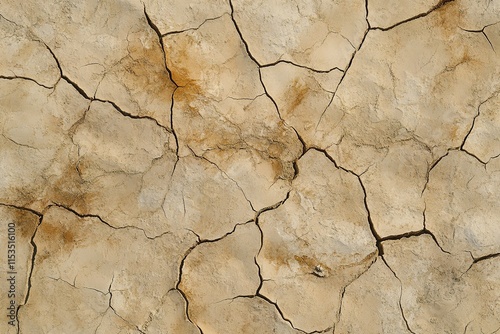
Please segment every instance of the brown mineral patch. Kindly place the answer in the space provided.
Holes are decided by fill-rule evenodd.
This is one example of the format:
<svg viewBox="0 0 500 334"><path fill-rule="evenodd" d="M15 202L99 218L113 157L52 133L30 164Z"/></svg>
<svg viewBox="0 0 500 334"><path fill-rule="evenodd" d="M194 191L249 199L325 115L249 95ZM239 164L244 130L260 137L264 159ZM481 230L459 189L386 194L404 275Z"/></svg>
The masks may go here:
<svg viewBox="0 0 500 334"><path fill-rule="evenodd" d="M39 218L32 213L25 210L18 209L14 209L9 212L12 212L12 219L16 225L16 233L18 233L22 239L31 239L35 230Z"/></svg>
<svg viewBox="0 0 500 334"><path fill-rule="evenodd" d="M266 257L266 259L273 263L277 266L279 267L284 266L289 266L289 262L291 259L291 254L288 253L287 250L281 250L280 248L276 247L271 247L273 248L268 251L262 254Z"/></svg>
<svg viewBox="0 0 500 334"><path fill-rule="evenodd" d="M65 244L69 244L74 242L75 241L75 237L74 233L70 230L64 230L62 234L62 237Z"/></svg>
<svg viewBox="0 0 500 334"><path fill-rule="evenodd" d="M164 39L166 62L171 72L173 81L181 87L187 86L197 79L192 77L192 72L197 73L196 69L200 68L200 64L196 63L192 58L192 53L188 51L196 46L196 42L192 36L187 33L180 38L176 38L172 41L172 45L170 45L170 40L167 38ZM171 59L169 57L172 52Z"/></svg>
<svg viewBox="0 0 500 334"><path fill-rule="evenodd" d="M77 206L79 211L84 212L88 211L86 195L83 189L84 184L75 165L71 164L67 164L58 179L54 182L47 193L45 194L46 200L52 202L63 205L67 207L72 207Z"/></svg>
<svg viewBox="0 0 500 334"><path fill-rule="evenodd" d="M180 286L179 284L178 290L182 292L184 295L187 301L190 302L196 301L197 297L201 297L199 296L198 296L185 286L181 280Z"/></svg>
<svg viewBox="0 0 500 334"><path fill-rule="evenodd" d="M284 178L283 171L284 171L283 164L280 160L276 159L272 159L271 162L272 167L274 175L275 175L275 181L280 178Z"/></svg>
<svg viewBox="0 0 500 334"><path fill-rule="evenodd" d="M450 131L450 138L454 139L453 140L457 139L458 136L457 133L459 129L459 127L455 124L451 126Z"/></svg>
<svg viewBox="0 0 500 334"><path fill-rule="evenodd" d="M37 264L43 263L46 259L50 257L51 253L49 251L45 250L44 251L40 251L36 254L36 258L35 259Z"/></svg>
<svg viewBox="0 0 500 334"><path fill-rule="evenodd" d="M62 227L58 225L52 225L51 223L43 222L40 226L38 233L41 237L47 240L50 240L52 244L56 243L58 240L60 244L67 246L75 242L75 236L74 232L69 229Z"/></svg>
<svg viewBox="0 0 500 334"><path fill-rule="evenodd" d="M203 92L199 86L193 82L188 86L184 87L180 87L175 91L174 96L174 102L180 104L184 107L180 111L186 114L191 117L201 117L198 108L194 107L192 102L197 100L201 96Z"/></svg>
<svg viewBox="0 0 500 334"><path fill-rule="evenodd" d="M472 58L468 49L465 49L462 54L460 58L452 64L446 67L445 72L451 72L456 70L458 66L469 64L475 61L476 60Z"/></svg>
<svg viewBox="0 0 500 334"><path fill-rule="evenodd" d="M39 199L37 196L41 190L42 187L38 187L37 189L30 189L20 188L15 186L11 186L6 192L8 194L12 194L13 201L9 201L17 206L29 207ZM9 197L7 197L7 200L3 201L8 202Z"/></svg>
<svg viewBox="0 0 500 334"><path fill-rule="evenodd" d="M288 96L286 97L290 99L290 103L289 106L290 112L296 109L303 101L310 90L308 86L304 84L302 80L296 78L290 88L292 88L291 89L287 95Z"/></svg>
<svg viewBox="0 0 500 334"><path fill-rule="evenodd" d="M439 28L442 35L445 40L447 40L457 33L460 30L459 25L460 11L458 5L454 2L447 2L437 9L430 15L432 15L431 24Z"/></svg>
<svg viewBox="0 0 500 334"><path fill-rule="evenodd" d="M122 78L128 87L138 87L132 91L144 90L157 96L161 96L173 89L173 84L170 80L168 73L163 65L165 61L161 47L156 35L151 33L144 39L143 32L133 33L133 38L130 39L128 45L129 59L127 57L123 66L124 70L124 75ZM164 97L169 98L168 94Z"/></svg>

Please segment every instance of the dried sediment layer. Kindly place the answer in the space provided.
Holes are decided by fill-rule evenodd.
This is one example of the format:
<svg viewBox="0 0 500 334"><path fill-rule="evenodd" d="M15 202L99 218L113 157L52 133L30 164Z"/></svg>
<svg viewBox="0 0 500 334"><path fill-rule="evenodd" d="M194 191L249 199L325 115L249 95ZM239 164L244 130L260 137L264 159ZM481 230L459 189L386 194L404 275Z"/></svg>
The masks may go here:
<svg viewBox="0 0 500 334"><path fill-rule="evenodd" d="M414 333L498 333L500 326L500 172L500 57L500 4L497 0L411 1L248 1L244 0L184 1L133 0L20 2L5 0L0 5L0 235L6 241L15 232L16 258L14 275L5 256L1 261L1 308L15 302L13 318L0 322L1 333ZM15 297L7 293L11 277L15 275Z"/></svg>

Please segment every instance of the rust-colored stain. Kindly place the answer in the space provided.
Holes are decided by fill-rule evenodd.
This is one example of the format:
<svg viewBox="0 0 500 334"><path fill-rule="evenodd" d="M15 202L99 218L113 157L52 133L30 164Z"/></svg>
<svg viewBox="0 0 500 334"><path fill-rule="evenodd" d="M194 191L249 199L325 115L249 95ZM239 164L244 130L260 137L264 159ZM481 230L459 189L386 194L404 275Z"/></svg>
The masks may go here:
<svg viewBox="0 0 500 334"><path fill-rule="evenodd" d="M43 221L39 229L38 233L40 237L49 240L54 244L59 243L66 246L75 242L75 235L73 231L68 228L64 226L56 225L52 224L52 222Z"/></svg>
<svg viewBox="0 0 500 334"><path fill-rule="evenodd" d="M14 208L8 211L12 213L12 220L16 226L16 237L19 238L25 242L26 240L30 240L33 235L39 220L38 216L26 210L16 209Z"/></svg>
<svg viewBox="0 0 500 334"><path fill-rule="evenodd" d="M310 88L302 81L297 78L296 78L290 88L290 90L287 95L287 98L289 98L289 112L293 112L298 106L300 106L310 91Z"/></svg>
<svg viewBox="0 0 500 334"><path fill-rule="evenodd" d="M456 34L460 30L459 23L460 17L460 13L459 6L453 1L445 3L444 4L431 13L432 17L432 25L438 27L442 35L446 40Z"/></svg>

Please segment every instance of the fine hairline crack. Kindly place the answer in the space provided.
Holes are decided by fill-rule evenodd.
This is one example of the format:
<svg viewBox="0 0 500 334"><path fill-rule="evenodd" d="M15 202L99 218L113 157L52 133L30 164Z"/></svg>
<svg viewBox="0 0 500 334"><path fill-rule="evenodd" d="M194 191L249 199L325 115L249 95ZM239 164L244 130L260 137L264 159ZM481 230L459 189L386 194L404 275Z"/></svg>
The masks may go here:
<svg viewBox="0 0 500 334"><path fill-rule="evenodd" d="M333 328L333 334L335 333L336 326L337 326L341 319L343 302L345 293L347 288L353 283L359 279L362 276L368 272L375 263L377 261L377 257L373 257L372 261L368 267L361 273L358 275L342 288L341 293L339 307L339 309L337 313L337 318L332 328Z"/></svg>
<svg viewBox="0 0 500 334"><path fill-rule="evenodd" d="M98 214L86 213L88 214L83 214L70 207L67 206L60 203L52 202L52 204L48 205L47 209L53 207L57 207L64 210L68 211L72 213L78 217L83 219L88 218L96 219L105 225L115 230L128 230L130 229L139 231L143 233L146 238L150 240L154 240L163 236L170 233L169 231L163 232L158 235L152 236L148 235L145 229L133 225L119 226L115 226L109 223L102 218Z"/></svg>
<svg viewBox="0 0 500 334"><path fill-rule="evenodd" d="M397 280L399 281L400 289L400 294L398 303L401 315L408 331L413 334L416 334L410 327L407 319L406 318L402 305L403 285L401 279L397 276L395 272L389 265L386 260L384 256L380 256L383 262L392 273Z"/></svg>

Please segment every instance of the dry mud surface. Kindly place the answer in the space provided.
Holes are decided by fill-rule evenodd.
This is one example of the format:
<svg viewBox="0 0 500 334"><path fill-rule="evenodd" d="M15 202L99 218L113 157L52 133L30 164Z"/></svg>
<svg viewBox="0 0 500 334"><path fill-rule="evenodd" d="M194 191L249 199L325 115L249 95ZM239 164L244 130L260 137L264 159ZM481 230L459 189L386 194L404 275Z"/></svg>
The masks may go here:
<svg viewBox="0 0 500 334"><path fill-rule="evenodd" d="M156 333L165 334L343 333L486 334L500 333L500 0L146 0L32 1L2 0L0 4L0 302L2 311L0 334L80 334Z"/></svg>

